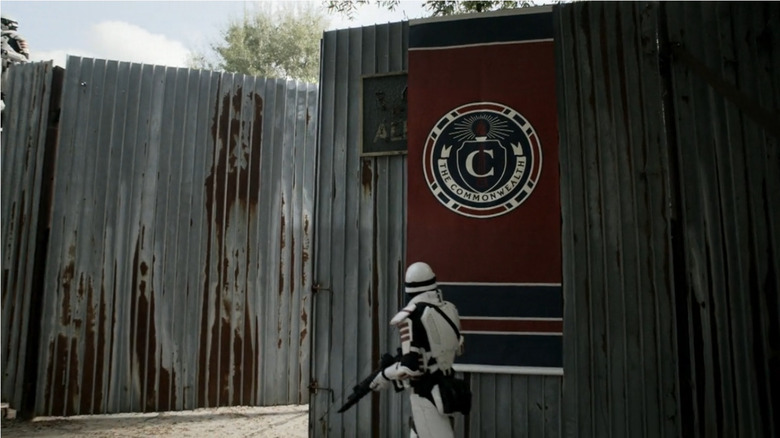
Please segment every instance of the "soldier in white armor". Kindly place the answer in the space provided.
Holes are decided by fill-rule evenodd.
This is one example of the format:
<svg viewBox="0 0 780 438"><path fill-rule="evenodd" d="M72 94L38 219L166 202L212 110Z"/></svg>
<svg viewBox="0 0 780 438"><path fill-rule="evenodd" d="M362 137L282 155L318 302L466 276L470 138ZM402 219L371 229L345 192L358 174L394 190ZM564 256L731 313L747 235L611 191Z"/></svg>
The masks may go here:
<svg viewBox="0 0 780 438"><path fill-rule="evenodd" d="M26 40L17 32L18 27L18 23L15 19L3 14L0 18L2 25L2 67L4 72L10 65L21 63L27 63L30 55Z"/></svg>
<svg viewBox="0 0 780 438"><path fill-rule="evenodd" d="M456 356L463 353L463 338L460 334L460 322L457 308L450 302L444 301L433 271L427 263L417 262L407 268L405 280L405 292L411 299L407 305L391 319L390 324L399 328L401 337L402 358L378 374L371 384L371 388L376 391L392 386L412 387L412 393L410 397L414 427L410 433L410 437L431 438L454 437L451 416L440 411L442 403L436 385L442 376L453 374L452 366Z"/></svg>
<svg viewBox="0 0 780 438"><path fill-rule="evenodd" d="M0 48L2 63L2 67L1 71L2 77L2 84L0 88L4 88L6 73L9 67L13 65L28 62L30 55L27 42L17 31L18 27L18 22L14 19L4 14L0 18L2 29L2 36ZM0 110L4 110L5 106L5 95L3 91L0 95Z"/></svg>

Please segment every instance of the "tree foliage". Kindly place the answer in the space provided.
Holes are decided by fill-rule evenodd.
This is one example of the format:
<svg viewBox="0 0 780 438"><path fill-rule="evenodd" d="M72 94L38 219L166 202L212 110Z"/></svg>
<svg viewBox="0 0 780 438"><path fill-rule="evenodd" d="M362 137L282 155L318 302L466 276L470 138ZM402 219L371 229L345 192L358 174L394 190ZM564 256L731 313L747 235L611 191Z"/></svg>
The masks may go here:
<svg viewBox="0 0 780 438"><path fill-rule="evenodd" d="M354 16L358 8L364 5L370 4L371 0L329 0L325 2L329 11L342 14L352 19ZM401 0L375 0L374 3L381 7L392 11L397 7Z"/></svg>
<svg viewBox="0 0 780 438"><path fill-rule="evenodd" d="M529 7L534 5L532 0L508 1L488 1L434 0L427 0L423 2L425 9L431 13L431 16L442 16L460 14L485 12L497 10ZM330 11L340 13L352 18L359 7L372 3L370 0L329 0L326 5ZM400 0L376 0L374 3L383 8L394 10L399 4Z"/></svg>
<svg viewBox="0 0 780 438"><path fill-rule="evenodd" d="M429 0L425 2L425 8L432 13L432 16L441 16L471 13L476 13L533 6L533 2L529 0L517 1L458 1L454 0L438 1Z"/></svg>
<svg viewBox="0 0 780 438"><path fill-rule="evenodd" d="M217 60L210 59L208 55L201 53L191 53L189 61L190 67L211 69L269 78L281 78L301 80L309 83L317 82L319 74L320 39L328 24L326 14L306 2L293 5L289 4L273 9L266 8L247 14L242 19L230 21L222 34L222 40L211 45L212 55L216 56Z"/></svg>

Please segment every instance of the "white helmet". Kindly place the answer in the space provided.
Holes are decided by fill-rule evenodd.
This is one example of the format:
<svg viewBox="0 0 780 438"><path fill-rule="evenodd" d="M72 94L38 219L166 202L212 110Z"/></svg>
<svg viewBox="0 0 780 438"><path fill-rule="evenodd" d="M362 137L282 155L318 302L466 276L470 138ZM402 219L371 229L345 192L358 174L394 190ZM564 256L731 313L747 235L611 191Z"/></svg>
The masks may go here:
<svg viewBox="0 0 780 438"><path fill-rule="evenodd" d="M435 274L429 265L423 262L417 262L410 265L407 269L405 279L405 291L407 294L424 292L438 289L438 286Z"/></svg>
<svg viewBox="0 0 780 438"><path fill-rule="evenodd" d="M18 29L18 22L13 18L12 17L5 14L1 15L0 19L2 26L2 30L7 31L5 30L10 30L14 31Z"/></svg>

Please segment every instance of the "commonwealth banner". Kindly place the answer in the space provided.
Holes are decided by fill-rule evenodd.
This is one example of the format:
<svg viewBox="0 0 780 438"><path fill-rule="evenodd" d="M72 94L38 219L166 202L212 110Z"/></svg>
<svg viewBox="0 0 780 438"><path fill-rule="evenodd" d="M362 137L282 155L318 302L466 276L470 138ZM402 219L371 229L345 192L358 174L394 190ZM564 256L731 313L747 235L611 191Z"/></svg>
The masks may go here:
<svg viewBox="0 0 780 438"><path fill-rule="evenodd" d="M456 361L459 371L552 374L562 373L562 316L560 206L552 12L548 9L522 9L507 13L479 14L463 18L417 20L410 23L408 62L408 171L407 262L425 261L433 267L447 299L458 305L467 353Z"/></svg>

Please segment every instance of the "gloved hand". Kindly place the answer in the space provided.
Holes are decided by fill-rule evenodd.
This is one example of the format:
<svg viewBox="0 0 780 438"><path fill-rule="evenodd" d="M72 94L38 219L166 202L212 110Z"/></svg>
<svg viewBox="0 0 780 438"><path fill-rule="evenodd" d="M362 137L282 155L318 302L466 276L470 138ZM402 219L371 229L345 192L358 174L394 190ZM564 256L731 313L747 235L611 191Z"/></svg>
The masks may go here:
<svg viewBox="0 0 780 438"><path fill-rule="evenodd" d="M402 358L402 362L397 362L384 369L383 373L386 378L392 380L403 380L407 379L411 377L415 377L424 374L422 371L415 371L404 365Z"/></svg>
<svg viewBox="0 0 780 438"><path fill-rule="evenodd" d="M381 371L372 381L370 385L371 390L376 391L380 391L385 389L391 386L392 382L388 379L384 377Z"/></svg>

